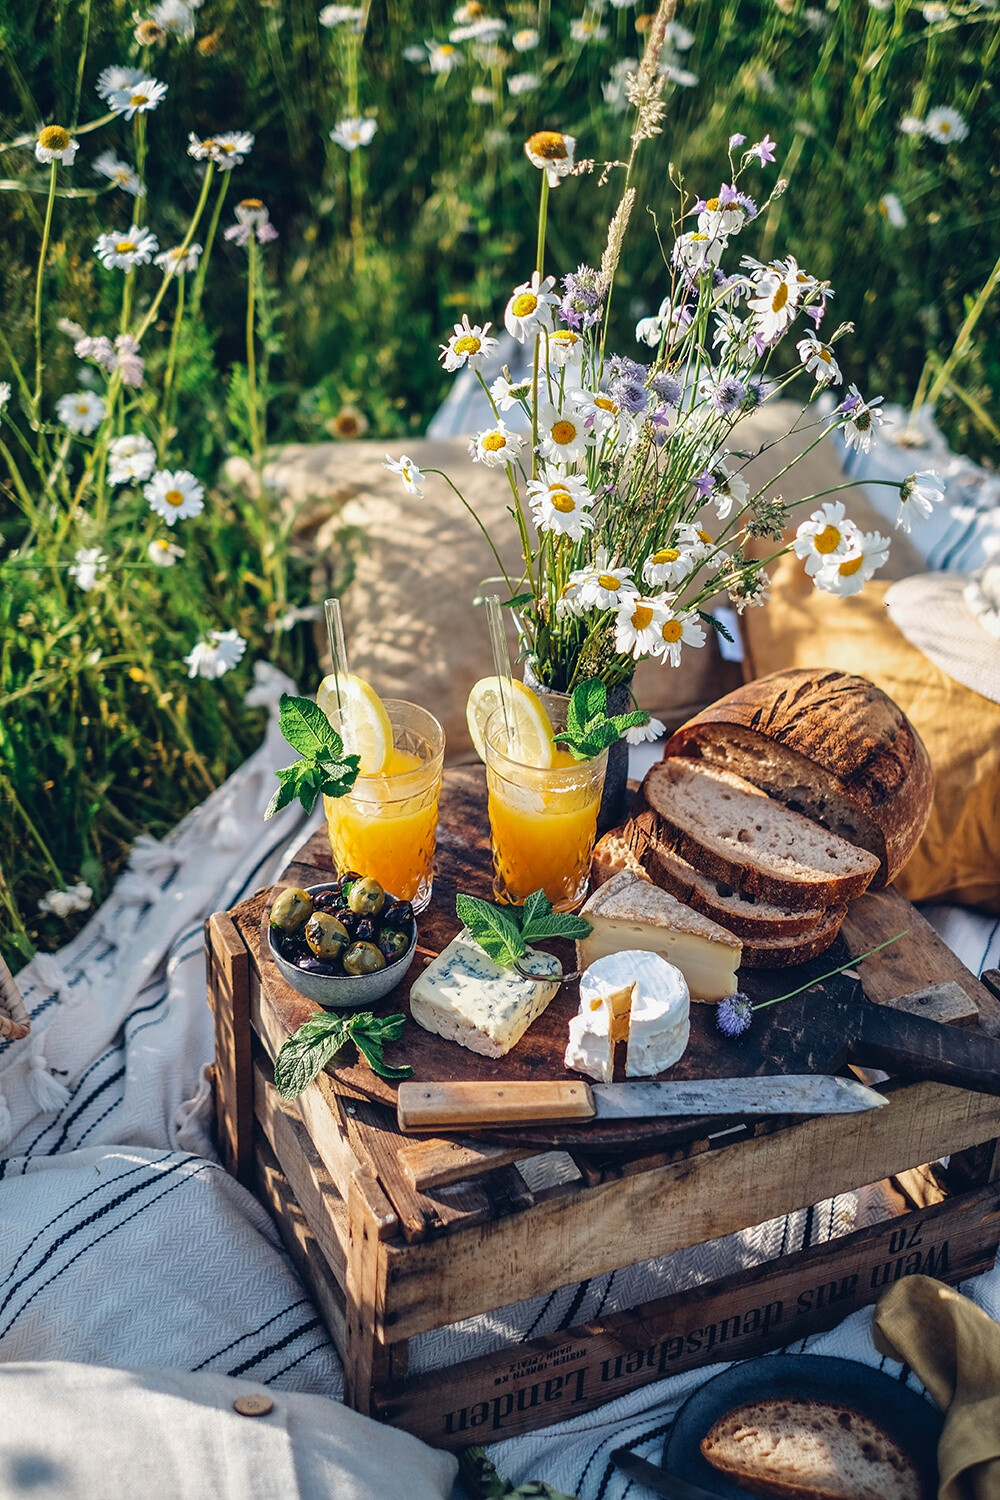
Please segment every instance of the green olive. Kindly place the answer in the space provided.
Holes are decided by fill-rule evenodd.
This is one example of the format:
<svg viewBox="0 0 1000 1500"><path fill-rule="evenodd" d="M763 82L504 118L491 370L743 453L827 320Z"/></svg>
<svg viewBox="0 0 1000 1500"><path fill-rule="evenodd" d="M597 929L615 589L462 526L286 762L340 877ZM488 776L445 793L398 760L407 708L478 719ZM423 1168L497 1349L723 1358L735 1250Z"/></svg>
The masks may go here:
<svg viewBox="0 0 1000 1500"><path fill-rule="evenodd" d="M344 954L343 965L345 973L356 976L374 973L386 967L386 961L382 954L373 944L366 942L356 942L351 944Z"/></svg>
<svg viewBox="0 0 1000 1500"><path fill-rule="evenodd" d="M385 903L385 891L379 882L370 876L352 883L347 897L348 905L353 912L362 916L379 916Z"/></svg>
<svg viewBox="0 0 1000 1500"><path fill-rule="evenodd" d="M394 962L401 958L407 951L410 945L410 935L397 929L383 928L378 940L378 947L388 963Z"/></svg>
<svg viewBox="0 0 1000 1500"><path fill-rule="evenodd" d="M297 932L312 915L314 907L312 899L306 891L300 888L285 888L278 896L272 906L270 916L270 926L286 934Z"/></svg>
<svg viewBox="0 0 1000 1500"><path fill-rule="evenodd" d="M344 924L328 913L316 912L308 921L305 928L305 939L315 957L328 961L338 958L350 944L350 937Z"/></svg>

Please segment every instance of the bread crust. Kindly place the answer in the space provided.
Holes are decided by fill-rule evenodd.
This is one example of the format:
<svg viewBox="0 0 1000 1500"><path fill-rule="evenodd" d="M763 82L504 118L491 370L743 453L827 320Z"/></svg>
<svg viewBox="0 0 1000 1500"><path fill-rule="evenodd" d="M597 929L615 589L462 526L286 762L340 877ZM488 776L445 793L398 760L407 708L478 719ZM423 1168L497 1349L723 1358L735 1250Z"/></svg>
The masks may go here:
<svg viewBox="0 0 1000 1500"><path fill-rule="evenodd" d="M688 756L737 773L781 801L781 784L768 776L759 756L772 746L801 783L812 777L817 799L839 798L855 817L864 846L879 858L881 869L871 888L881 888L895 878L916 846L929 817L933 795L933 773L927 751L913 726L891 698L866 678L828 669L791 669L749 682L700 712L673 734L664 749L664 757ZM835 831L843 831L800 800L797 809ZM751 735L750 745L733 744L734 729Z"/></svg>

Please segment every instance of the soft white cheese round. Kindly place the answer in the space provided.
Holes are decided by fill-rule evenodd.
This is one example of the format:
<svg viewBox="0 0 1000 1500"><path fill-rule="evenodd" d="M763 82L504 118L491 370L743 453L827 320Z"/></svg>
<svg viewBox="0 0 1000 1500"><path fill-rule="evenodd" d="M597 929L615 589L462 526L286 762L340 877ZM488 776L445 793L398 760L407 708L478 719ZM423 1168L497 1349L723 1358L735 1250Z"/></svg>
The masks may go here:
<svg viewBox="0 0 1000 1500"><path fill-rule="evenodd" d="M629 950L600 958L581 976L579 1013L571 1022L565 1065L606 1083L613 1077L614 1041L627 1039L626 1077L654 1076L675 1064L688 1044L690 1000L688 985L681 971L657 954L642 950Z"/></svg>

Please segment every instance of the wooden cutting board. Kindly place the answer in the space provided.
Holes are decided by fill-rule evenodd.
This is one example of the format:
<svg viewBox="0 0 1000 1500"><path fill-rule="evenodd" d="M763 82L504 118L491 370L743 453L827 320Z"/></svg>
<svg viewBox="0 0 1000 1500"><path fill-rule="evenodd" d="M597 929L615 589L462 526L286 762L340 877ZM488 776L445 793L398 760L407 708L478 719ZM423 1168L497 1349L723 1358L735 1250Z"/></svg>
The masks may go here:
<svg viewBox="0 0 1000 1500"><path fill-rule="evenodd" d="M839 974L799 998L758 1013L749 1031L737 1039L724 1038L715 1025L715 1006L691 1003L691 1041L682 1059L661 1077L679 1079L836 1071L843 1065L845 1023L861 991L858 979ZM420 916L416 957L408 977L375 1009L381 1014L408 1010L409 988L421 971L456 935L455 897L458 890L491 899L491 865L484 771L476 767L448 770L442 796L432 903ZM486 1059L409 1021L401 1042L386 1049L386 1061L411 1064L417 1081L495 1081L580 1078L562 1066L569 1018L578 1010L578 986L567 983L513 1050L500 1060ZM814 979L893 934L884 930L887 900L899 931L912 923L913 933L892 946L891 993L900 994L919 989L929 927L910 905L893 892L855 903L850 950L842 937L821 957L792 969L743 971L740 984L753 1000L769 999ZM489 1131L489 1140L542 1149L558 1147L600 1152L681 1145L727 1122L702 1118L520 1127L509 1132ZM318 1010L284 982L269 956L266 928L268 901L263 900L259 973L289 1034ZM331 879L333 867L325 828L311 837L281 883L308 885ZM397 1086L377 1077L362 1061L332 1071L334 1079L394 1110ZM559 956L567 973L575 968L574 948L568 943L544 944ZM880 1000L878 958L865 965L865 983ZM877 919L869 936L856 918L868 901ZM980 988L954 959L955 969Z"/></svg>

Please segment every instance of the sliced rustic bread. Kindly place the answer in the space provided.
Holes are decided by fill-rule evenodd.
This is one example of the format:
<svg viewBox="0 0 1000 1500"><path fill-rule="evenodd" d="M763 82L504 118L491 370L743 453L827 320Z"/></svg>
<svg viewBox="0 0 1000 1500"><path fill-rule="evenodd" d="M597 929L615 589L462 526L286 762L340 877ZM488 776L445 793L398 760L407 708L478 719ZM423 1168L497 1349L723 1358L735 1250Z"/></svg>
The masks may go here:
<svg viewBox="0 0 1000 1500"><path fill-rule="evenodd" d="M873 885L877 889L893 880L917 845L931 811L934 777L927 751L908 719L887 694L863 677L825 669L795 669L776 673L746 684L712 704L675 732L665 747L665 757L688 756L739 775L774 798L878 857L881 866Z"/></svg>
<svg viewBox="0 0 1000 1500"><path fill-rule="evenodd" d="M764 1399L735 1409L715 1423L699 1446L707 1462L749 1491L786 1500L923 1500L923 1486L914 1464L898 1444L870 1418L848 1408L806 1399Z"/></svg>
<svg viewBox="0 0 1000 1500"><path fill-rule="evenodd" d="M691 759L673 758L652 767L641 786L632 820L654 843L674 850L703 874L774 905L801 910L839 906L862 894L878 871L879 859L773 800L741 778Z"/></svg>

